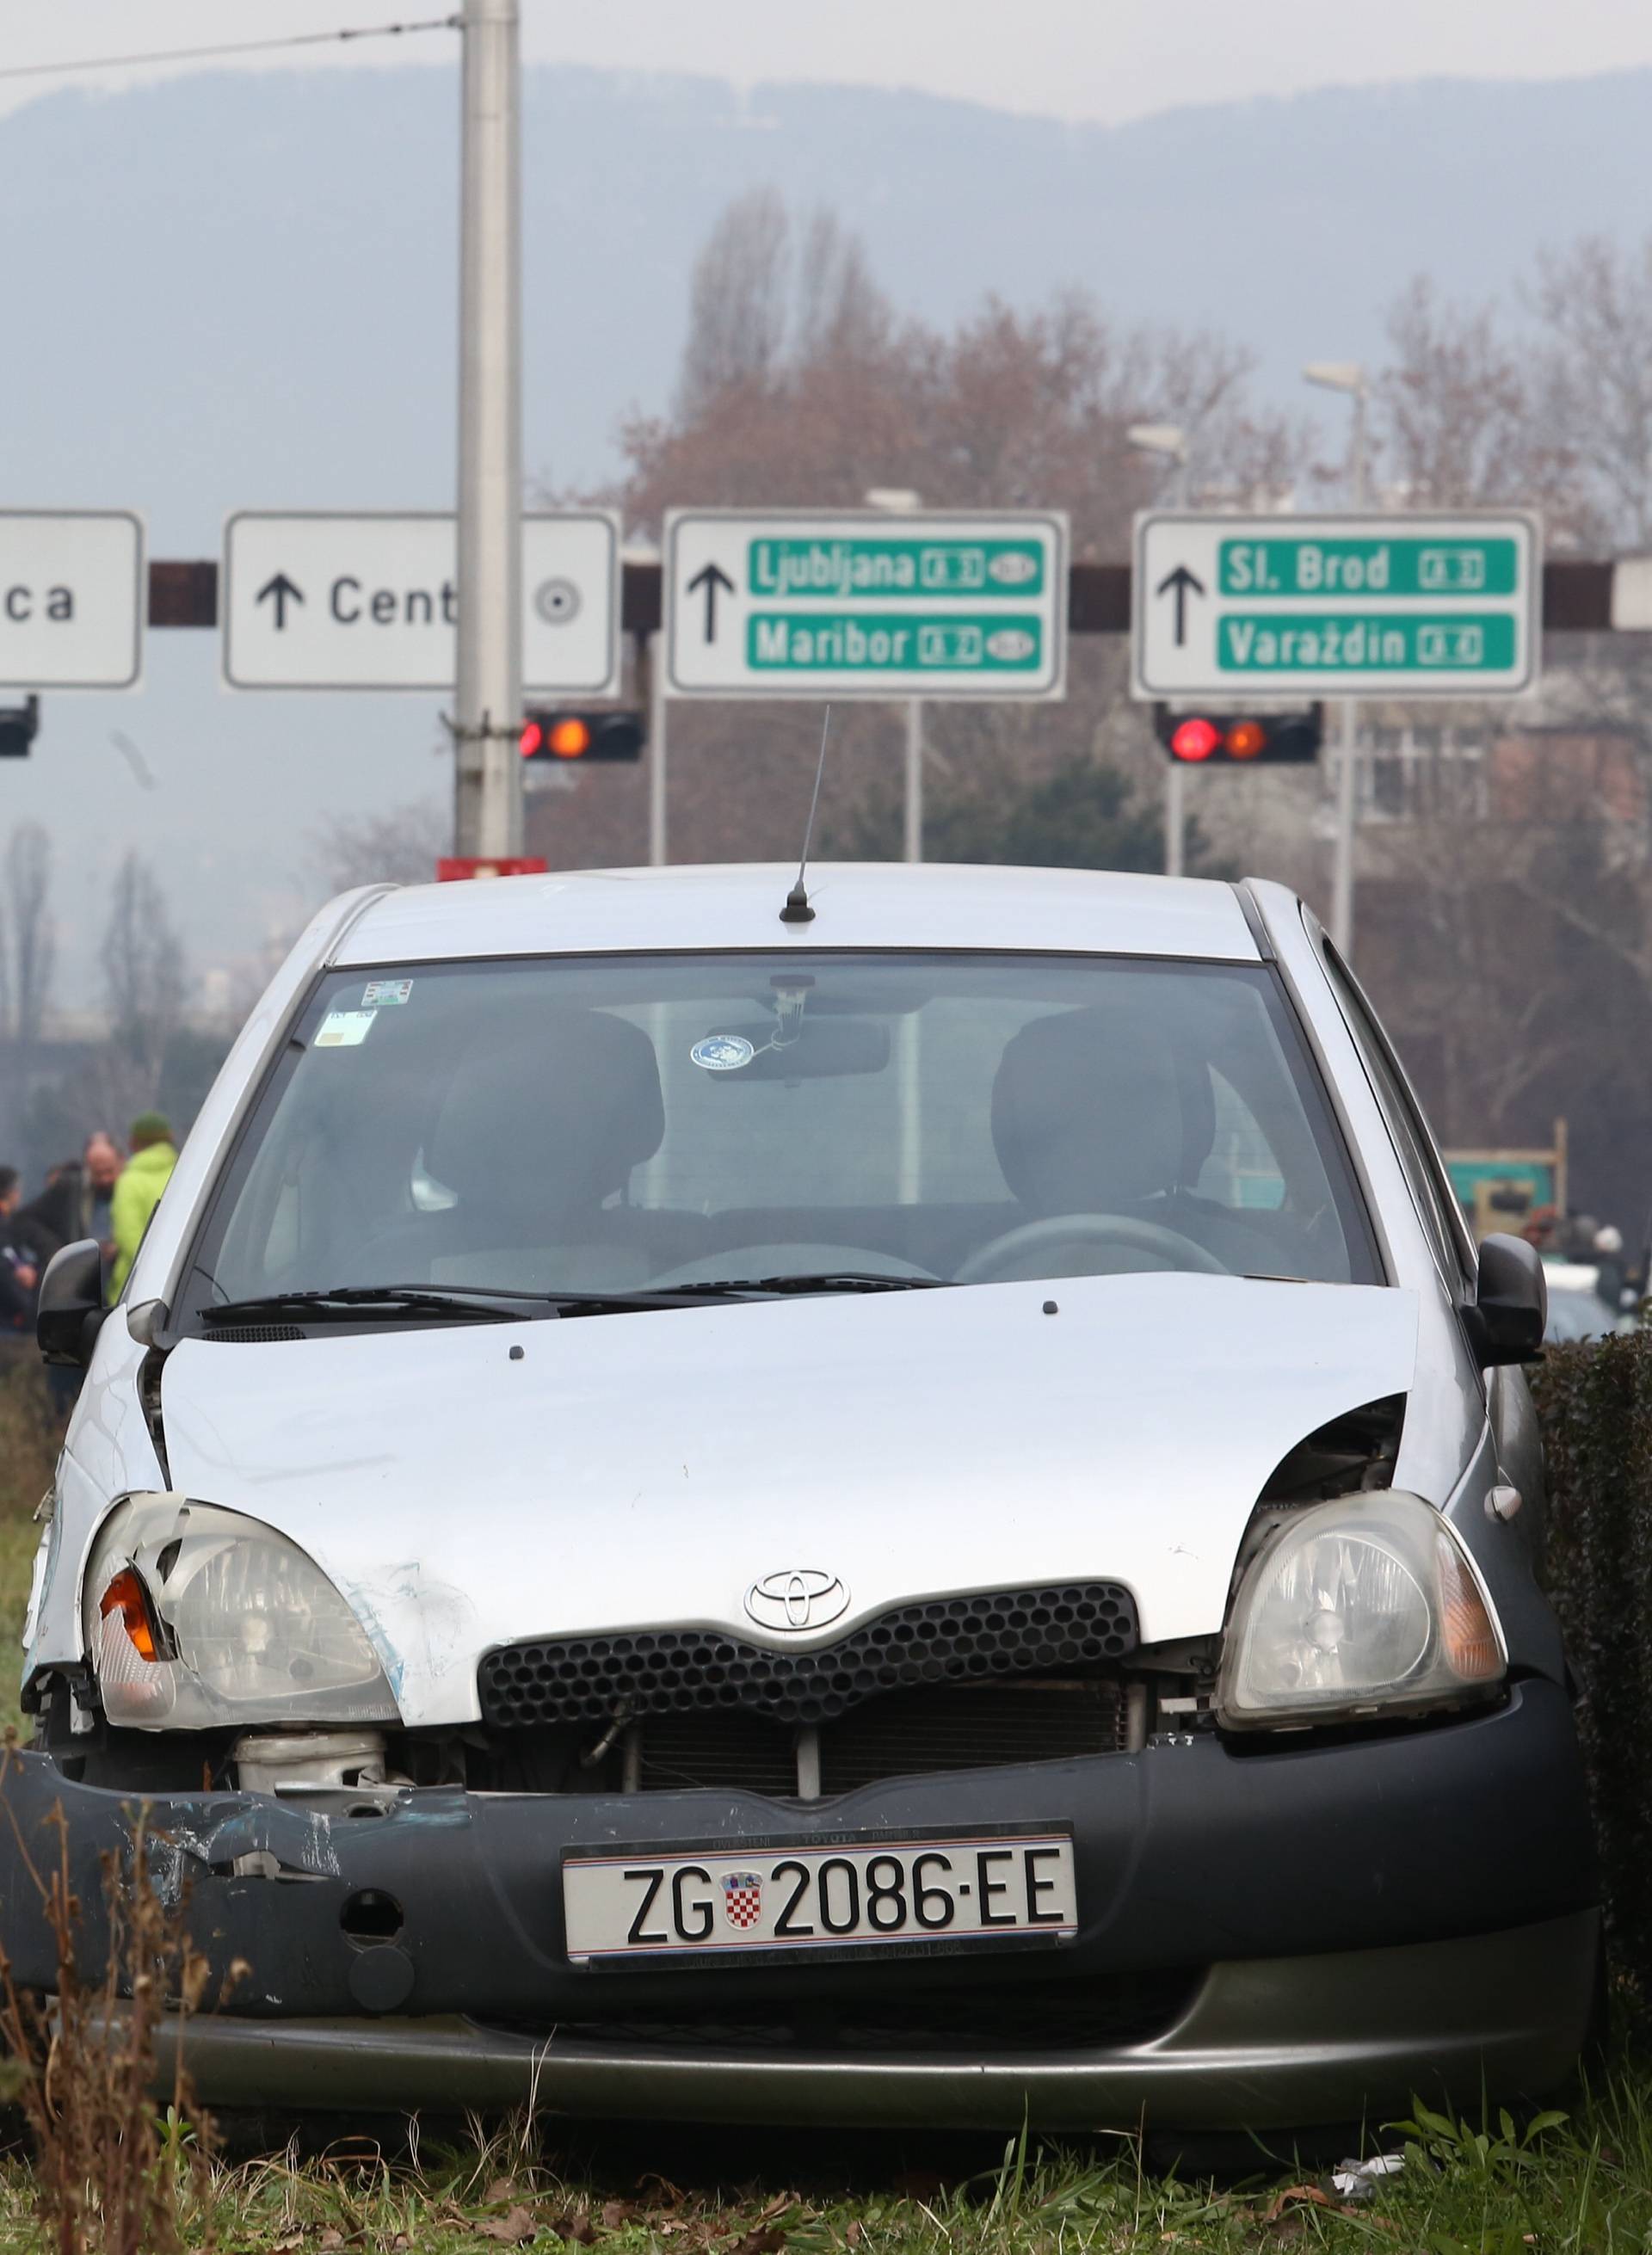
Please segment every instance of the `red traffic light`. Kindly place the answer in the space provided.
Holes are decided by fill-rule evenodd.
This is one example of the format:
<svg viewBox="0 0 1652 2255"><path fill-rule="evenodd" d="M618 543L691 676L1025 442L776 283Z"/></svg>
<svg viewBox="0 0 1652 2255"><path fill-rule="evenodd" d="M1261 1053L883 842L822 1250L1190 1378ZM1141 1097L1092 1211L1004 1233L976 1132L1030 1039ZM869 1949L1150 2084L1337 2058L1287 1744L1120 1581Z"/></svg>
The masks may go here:
<svg viewBox="0 0 1652 2255"><path fill-rule="evenodd" d="M1318 704L1288 713L1208 713L1177 714L1163 703L1155 706L1154 721L1158 740L1173 759L1183 763L1308 764L1317 760L1322 737L1323 707Z"/></svg>
<svg viewBox="0 0 1652 2255"><path fill-rule="evenodd" d="M1211 721L1202 717L1192 717L1181 721L1171 734L1169 747L1173 755L1180 761L1197 762L1207 760L1217 749L1220 742L1220 732Z"/></svg>
<svg viewBox="0 0 1652 2255"><path fill-rule="evenodd" d="M640 760L646 738L645 721L641 713L608 708L578 711L540 710L528 713L518 741L520 755L525 760L627 762Z"/></svg>

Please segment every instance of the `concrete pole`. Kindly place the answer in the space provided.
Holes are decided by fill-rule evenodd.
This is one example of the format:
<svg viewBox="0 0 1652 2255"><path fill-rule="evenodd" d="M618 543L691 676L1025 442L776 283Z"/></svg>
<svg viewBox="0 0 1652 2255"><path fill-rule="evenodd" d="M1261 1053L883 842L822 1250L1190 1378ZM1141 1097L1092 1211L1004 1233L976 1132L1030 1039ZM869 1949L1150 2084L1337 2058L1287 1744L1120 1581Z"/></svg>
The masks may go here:
<svg viewBox="0 0 1652 2255"><path fill-rule="evenodd" d="M903 859L910 863L918 863L924 860L924 738L923 704L913 699L906 703L904 793Z"/></svg>
<svg viewBox="0 0 1652 2255"><path fill-rule="evenodd" d="M663 867L668 859L668 765L664 633L663 625L658 633L649 636L641 646L648 662L649 861L650 867Z"/></svg>
<svg viewBox="0 0 1652 2255"><path fill-rule="evenodd" d="M1167 876L1180 877L1185 873L1185 768L1183 762L1170 755L1166 776L1164 818L1165 838L1164 873ZM1191 469L1186 438L1178 435L1178 449L1175 456L1176 468L1171 494L1172 506L1184 510L1189 507Z"/></svg>
<svg viewBox="0 0 1652 2255"><path fill-rule="evenodd" d="M1358 704L1351 699L1339 701L1339 750L1332 889L1331 937L1339 952L1346 958L1352 948L1354 916L1354 859L1358 811ZM1359 511L1367 507L1367 394L1362 377L1360 387L1353 393L1353 414L1350 455L1350 489L1353 508Z"/></svg>
<svg viewBox="0 0 1652 2255"><path fill-rule="evenodd" d="M1184 789L1185 769L1180 761L1170 755L1168 760L1165 789L1165 845L1164 872L1167 876L1178 877L1185 873L1185 804Z"/></svg>
<svg viewBox="0 0 1652 2255"><path fill-rule="evenodd" d="M521 765L517 747L521 720L521 489L518 12L517 0L463 0L457 608L455 851L461 855L490 857L520 854L524 839Z"/></svg>

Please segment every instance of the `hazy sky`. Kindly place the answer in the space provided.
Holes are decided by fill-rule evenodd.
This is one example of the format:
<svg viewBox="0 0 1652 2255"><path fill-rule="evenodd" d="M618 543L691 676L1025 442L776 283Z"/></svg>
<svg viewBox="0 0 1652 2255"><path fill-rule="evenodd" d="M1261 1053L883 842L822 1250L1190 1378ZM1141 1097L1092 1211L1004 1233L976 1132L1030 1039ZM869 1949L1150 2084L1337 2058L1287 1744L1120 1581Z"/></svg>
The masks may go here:
<svg viewBox="0 0 1652 2255"><path fill-rule="evenodd" d="M531 61L693 72L740 80L790 77L904 87L1073 119L1115 122L1180 104L1289 92L1335 82L1370 83L1435 74L1543 78L1652 64L1652 12L1637 0L825 0L811 7L798 0L522 0L524 57ZM0 60L9 67L446 14L440 0L0 0ZM271 55L271 64L327 67L442 58L452 52L447 33ZM0 108L67 81L39 78L0 80ZM109 71L102 82L130 85L137 74Z"/></svg>

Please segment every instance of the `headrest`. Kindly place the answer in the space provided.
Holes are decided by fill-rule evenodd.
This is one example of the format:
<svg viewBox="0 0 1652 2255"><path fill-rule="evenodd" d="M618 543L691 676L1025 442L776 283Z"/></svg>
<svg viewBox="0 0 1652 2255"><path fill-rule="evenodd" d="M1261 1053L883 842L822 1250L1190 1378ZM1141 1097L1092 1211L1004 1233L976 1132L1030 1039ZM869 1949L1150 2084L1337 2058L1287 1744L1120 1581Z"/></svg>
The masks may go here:
<svg viewBox="0 0 1652 2255"><path fill-rule="evenodd" d="M515 1212L524 1223L593 1210L659 1149L664 1128L663 1100L653 1044L638 1028L606 1012L571 1008L540 1010L524 1019L509 1046L487 1050L463 1062L440 1108L425 1161L431 1173L467 1205Z"/></svg>
<svg viewBox="0 0 1652 2255"><path fill-rule="evenodd" d="M1184 1177L1186 1136L1177 1069L1171 1048L1145 992L1140 999L1055 1014L1030 1022L1007 1043L994 1084L991 1123L994 1143L1005 1179L1017 1199L1038 1214L1124 1212L1150 1194L1173 1189Z"/></svg>

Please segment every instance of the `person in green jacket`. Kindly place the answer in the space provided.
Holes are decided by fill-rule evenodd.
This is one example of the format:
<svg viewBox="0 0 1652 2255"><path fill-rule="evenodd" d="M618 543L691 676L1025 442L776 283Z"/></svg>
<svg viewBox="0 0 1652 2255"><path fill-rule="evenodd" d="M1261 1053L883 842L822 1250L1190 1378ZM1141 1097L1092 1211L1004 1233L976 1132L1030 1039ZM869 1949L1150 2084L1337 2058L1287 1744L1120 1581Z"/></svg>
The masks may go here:
<svg viewBox="0 0 1652 2255"><path fill-rule="evenodd" d="M111 1303L119 1296L151 1216L178 1161L169 1121L158 1112L143 1113L131 1124L128 1137L131 1156L114 1185L109 1219L116 1248L109 1289Z"/></svg>

